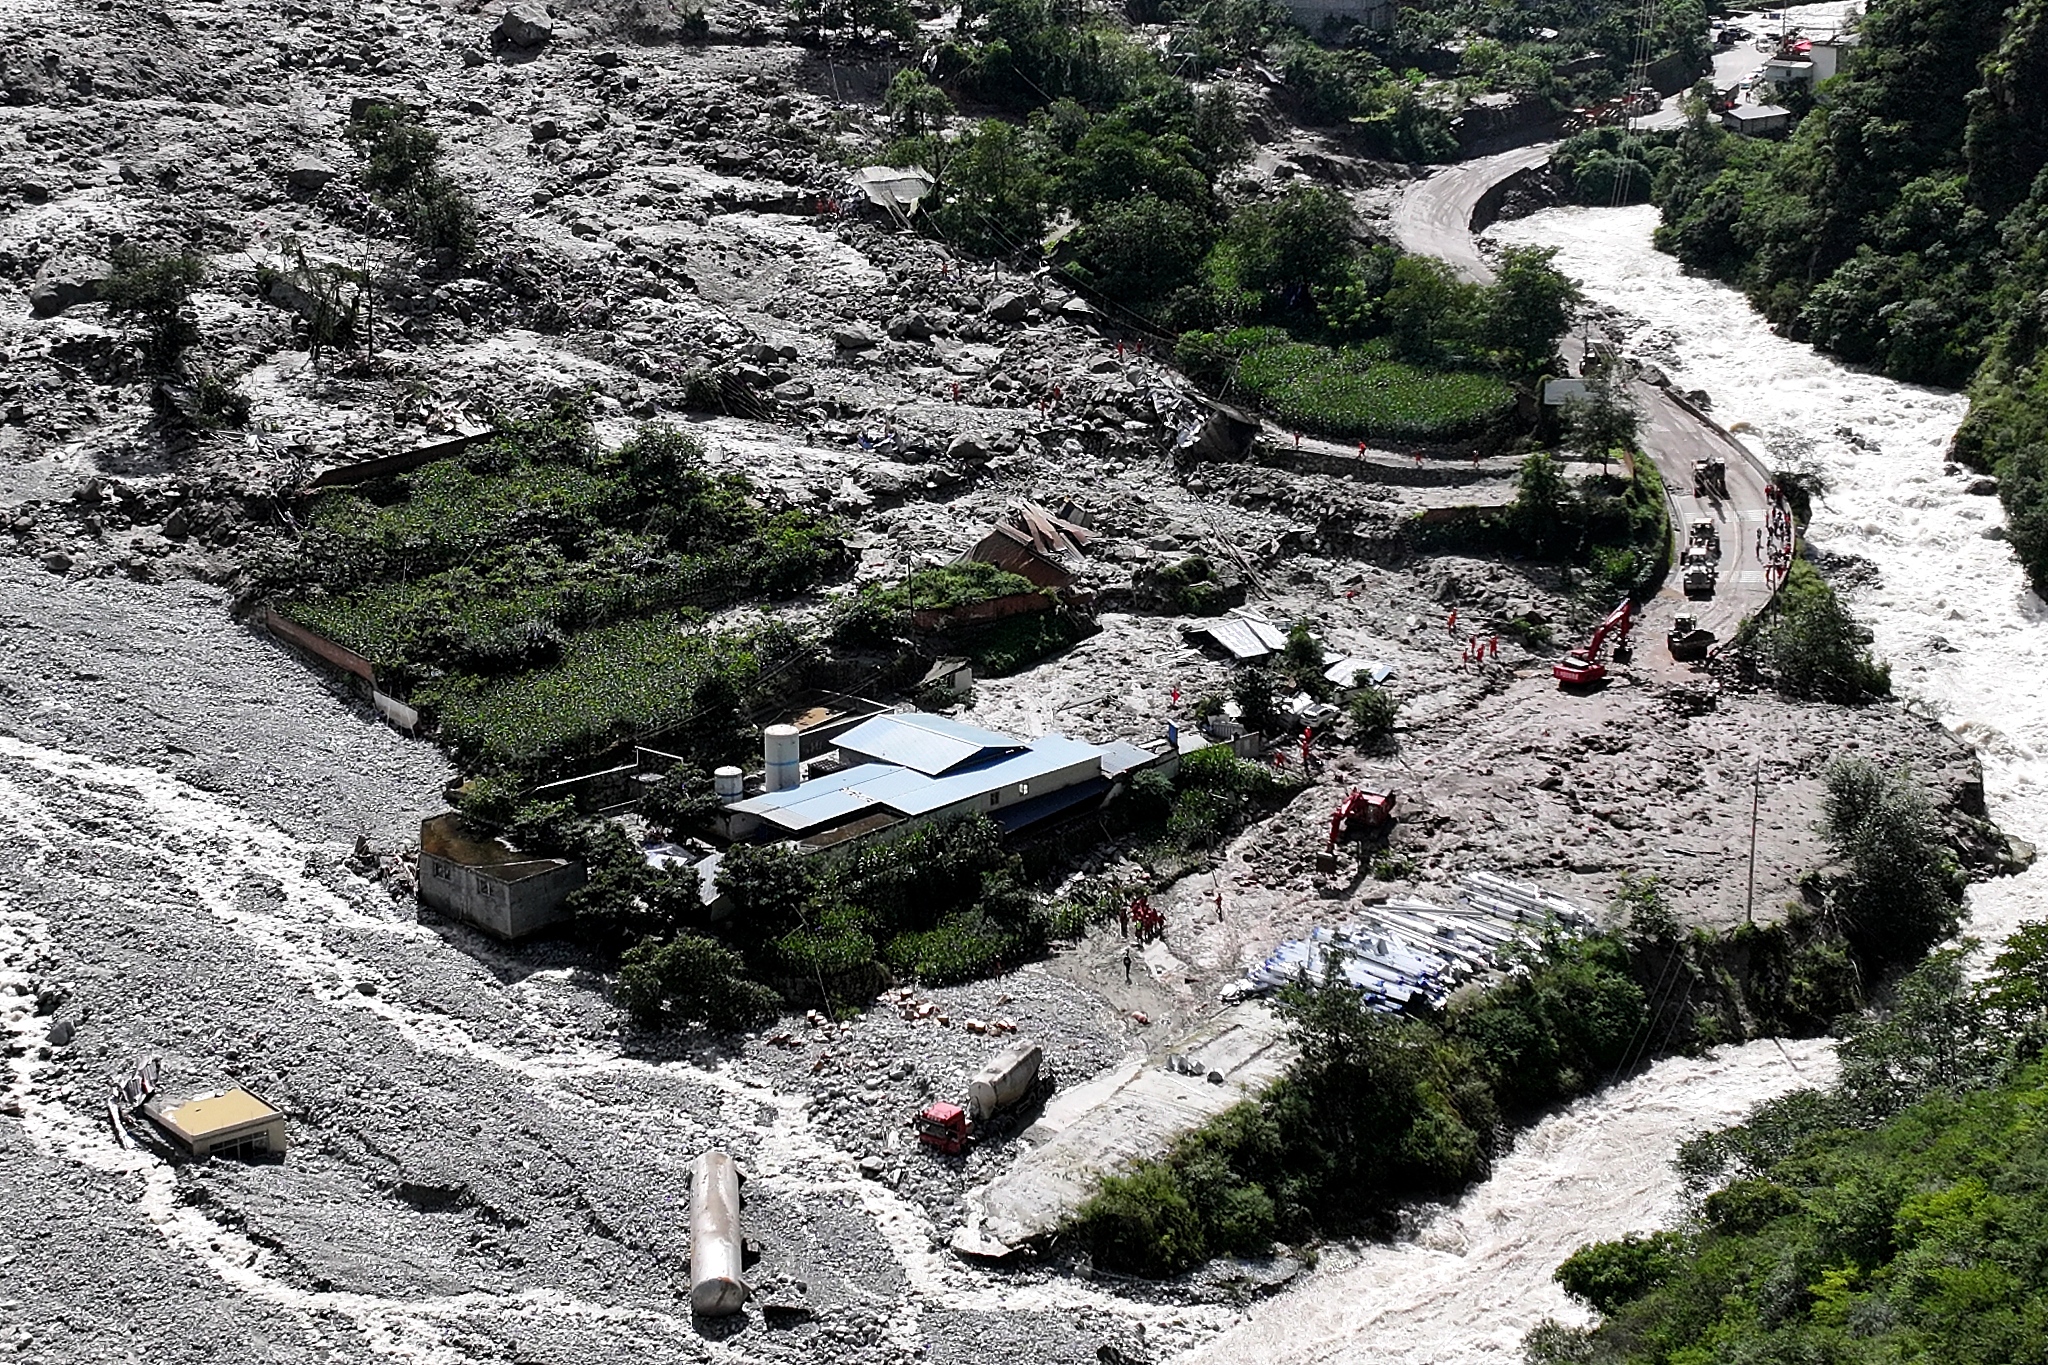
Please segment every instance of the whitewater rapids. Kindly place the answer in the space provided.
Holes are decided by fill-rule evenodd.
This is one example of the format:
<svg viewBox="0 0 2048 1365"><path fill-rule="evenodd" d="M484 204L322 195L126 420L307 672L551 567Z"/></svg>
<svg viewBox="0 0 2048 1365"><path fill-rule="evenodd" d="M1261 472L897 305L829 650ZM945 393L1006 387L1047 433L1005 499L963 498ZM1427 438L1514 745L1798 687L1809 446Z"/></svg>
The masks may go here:
<svg viewBox="0 0 2048 1365"><path fill-rule="evenodd" d="M1808 542L1818 550L1867 562L1872 572L1847 584L1844 595L1893 667L1894 689L1980 751L1991 815L2010 833L2039 844L2048 832L2048 613L1994 529L2004 521L1996 499L1965 493L1966 477L1943 473L1945 450L1968 405L1961 396L1854 371L1772 333L1734 289L1687 275L1650 245L1655 208L1616 209L1551 209L1489 231L1499 245L1551 246L1590 302L1619 311L1626 350L1658 363L1679 390L1706 390L1718 420L1739 432L1773 467L1816 468L1833 486L1816 508ZM1256 1306L1240 1324L1182 1360L1209 1365L1256 1358L1269 1365L1372 1361L1377 1365L1519 1361L1522 1336L1547 1317L1578 1324L1590 1317L1550 1280L1552 1269L1579 1244L1657 1227L1677 1211L1679 1190L1670 1162L1682 1140L1740 1119L1758 1103L1800 1086L1826 1083L1836 1069L1830 1041L1725 1048L1706 1060L1672 1058L1531 1128L1485 1182L1424 1226L1414 1242L1341 1248L1291 1291ZM1972 888L1966 934L1991 943L2044 912L2040 870Z"/></svg>

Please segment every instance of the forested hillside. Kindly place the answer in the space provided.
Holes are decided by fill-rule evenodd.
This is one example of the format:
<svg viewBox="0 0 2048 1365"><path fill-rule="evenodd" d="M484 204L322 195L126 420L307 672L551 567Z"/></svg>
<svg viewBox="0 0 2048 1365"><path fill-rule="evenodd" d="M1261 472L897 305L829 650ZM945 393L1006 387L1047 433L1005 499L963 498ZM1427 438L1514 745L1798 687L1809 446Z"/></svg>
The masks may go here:
<svg viewBox="0 0 2048 1365"><path fill-rule="evenodd" d="M1776 326L1844 358L1910 381L1970 388L1974 408L1956 442L1960 459L2000 474L2012 543L2037 587L2048 586L2048 388L2035 366L2048 332L2048 259L2041 234L2048 212L2048 5L2039 0L1889 0L1872 6L1863 23L1864 42L1849 72L1826 85L1789 140L1777 143L1735 137L1699 121L1682 134L1656 185L1664 219L1658 242L1693 267L1739 284Z"/></svg>
<svg viewBox="0 0 2048 1365"><path fill-rule="evenodd" d="M2048 926L2035 924L2015 934L1986 981L1970 982L1960 949L1938 954L1900 983L1890 1010L1858 1021L1843 1038L1841 1081L1829 1091L1800 1091L1765 1106L1746 1124L1687 1143L1679 1162L1696 1199L1694 1220L1680 1229L1583 1247L1557 1271L1559 1283L1606 1315L1594 1332L1542 1327L1529 1340L1531 1365L1701 1365L1709 1360L1786 1362L1930 1360L1967 1365L2039 1360L2048 1348L2048 1259L2041 1253L2048 1220L2048 1134L2039 1119L2048 1097L2048 1067L2041 1061L2048 966Z"/></svg>

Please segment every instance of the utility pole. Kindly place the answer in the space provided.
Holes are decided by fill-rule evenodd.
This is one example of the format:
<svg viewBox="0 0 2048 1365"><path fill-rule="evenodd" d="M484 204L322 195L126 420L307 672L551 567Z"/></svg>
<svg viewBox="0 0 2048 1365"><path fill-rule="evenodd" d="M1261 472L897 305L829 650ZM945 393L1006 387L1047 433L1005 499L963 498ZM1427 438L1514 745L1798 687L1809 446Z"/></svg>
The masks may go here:
<svg viewBox="0 0 2048 1365"><path fill-rule="evenodd" d="M1758 815L1760 795L1760 757L1753 768L1752 803L1752 815L1750 837L1746 922L1754 924L1754 896Z"/></svg>

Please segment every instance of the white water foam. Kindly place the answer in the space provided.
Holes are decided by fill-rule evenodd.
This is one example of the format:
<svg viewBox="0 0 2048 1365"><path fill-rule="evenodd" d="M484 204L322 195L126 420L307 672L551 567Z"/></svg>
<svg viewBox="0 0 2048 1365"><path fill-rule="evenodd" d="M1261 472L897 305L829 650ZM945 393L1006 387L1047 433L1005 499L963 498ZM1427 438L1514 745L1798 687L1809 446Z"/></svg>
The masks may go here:
<svg viewBox="0 0 2048 1365"><path fill-rule="evenodd" d="M2038 843L2048 831L2048 614L2003 543L1983 534L2003 519L1995 500L1962 492L1965 478L1941 473L1945 448L1967 405L1960 396L1853 371L1773 334L1733 289L1686 275L1650 245L1655 209L1553 209L1496 228L1488 235L1504 245L1550 246L1590 299L1628 315L1629 348L1655 360L1681 389L1706 389L1723 424L1742 425L1769 462L1823 469L1834 489L1817 508L1809 539L1817 548L1870 561L1877 580L1845 594L1894 668L1894 687L1981 751L1991 812L2007 831ZM1578 1245L1656 1226L1673 1212L1679 1190L1669 1162L1683 1138L1739 1119L1762 1100L1833 1076L1832 1044L1816 1041L1731 1048L1706 1061L1673 1059L1530 1130L1493 1174L1411 1244L1362 1246L1332 1256L1299 1286L1258 1306L1231 1332L1185 1359L1203 1362L1470 1362L1519 1360L1522 1335L1547 1316L1574 1323L1587 1317L1550 1279L1551 1270ZM1967 933L1994 943L2021 921L2048 913L2039 871L1973 887Z"/></svg>
<svg viewBox="0 0 2048 1365"><path fill-rule="evenodd" d="M2008 832L2040 844L2048 829L2048 612L2003 542L1984 535L2004 521L1997 499L1963 492L1967 478L1941 473L1946 447L1967 406L1962 396L1854 371L1774 334L1733 289L1689 275L1649 244L1657 210L1647 206L1620 210L1556 209L1496 227L1489 235L1503 244L1557 246L1559 265L1593 300L1619 309L1634 321L1630 347L1651 355L1681 389L1705 389L1721 423L1739 428L1779 467L1807 462L1826 473L1834 488L1816 508L1809 542L1819 550L1866 559L1878 570L1874 585L1848 588L1844 597L1874 633L1876 652L1892 662L1895 691L1923 706L1981 753L1991 814ZM2019 920L2045 914L2039 871L1975 887L1967 932L1988 942L2003 938Z"/></svg>

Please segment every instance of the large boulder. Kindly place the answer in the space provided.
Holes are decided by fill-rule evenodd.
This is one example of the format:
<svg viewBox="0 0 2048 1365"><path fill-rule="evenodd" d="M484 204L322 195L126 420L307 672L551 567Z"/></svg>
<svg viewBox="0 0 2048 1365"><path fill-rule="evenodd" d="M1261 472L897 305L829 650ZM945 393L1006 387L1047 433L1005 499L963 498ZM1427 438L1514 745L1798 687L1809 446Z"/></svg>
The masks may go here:
<svg viewBox="0 0 2048 1365"><path fill-rule="evenodd" d="M78 304L98 301L111 270L106 260L79 254L60 253L49 258L38 271L30 287L31 314L36 317L53 317Z"/></svg>
<svg viewBox="0 0 2048 1365"><path fill-rule="evenodd" d="M854 322L834 326L830 334L835 345L839 350L856 351L867 350L880 344L881 338L866 323Z"/></svg>
<svg viewBox="0 0 2048 1365"><path fill-rule="evenodd" d="M987 306L986 315L994 321L1006 323L1022 322L1032 310L1033 303L1027 296L1015 291L1006 291L997 295Z"/></svg>
<svg viewBox="0 0 2048 1365"><path fill-rule="evenodd" d="M287 183L291 189L308 194L316 193L334 179L337 173L334 167L315 157L303 154L294 157L289 163L286 173Z"/></svg>
<svg viewBox="0 0 2048 1365"><path fill-rule="evenodd" d="M521 48L532 48L544 44L554 34L554 21L543 5L526 2L512 5L501 15L496 31L497 36L505 45Z"/></svg>

